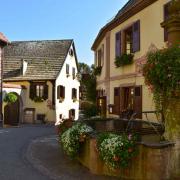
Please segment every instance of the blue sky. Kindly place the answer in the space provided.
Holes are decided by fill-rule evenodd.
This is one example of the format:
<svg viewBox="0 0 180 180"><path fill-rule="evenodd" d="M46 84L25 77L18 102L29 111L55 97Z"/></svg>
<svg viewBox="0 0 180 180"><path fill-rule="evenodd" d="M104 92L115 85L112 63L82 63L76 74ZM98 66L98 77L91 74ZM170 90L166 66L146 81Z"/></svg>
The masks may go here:
<svg viewBox="0 0 180 180"><path fill-rule="evenodd" d="M0 26L0 31L6 35L10 41L19 40L37 40L60 39L74 39L78 56L79 61L91 64L93 63L93 54L91 50L91 46L101 27L107 23L128 0L0 0L1 7Z"/></svg>

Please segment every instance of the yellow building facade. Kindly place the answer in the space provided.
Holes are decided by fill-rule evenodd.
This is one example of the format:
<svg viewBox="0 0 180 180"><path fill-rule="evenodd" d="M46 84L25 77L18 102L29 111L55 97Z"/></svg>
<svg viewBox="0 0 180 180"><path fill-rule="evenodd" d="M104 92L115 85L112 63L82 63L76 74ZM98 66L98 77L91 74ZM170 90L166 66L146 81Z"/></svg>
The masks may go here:
<svg viewBox="0 0 180 180"><path fill-rule="evenodd" d="M161 27L160 23L163 22L166 15L166 7L169 1L170 0L148 0L136 1L130 0L118 13L113 20L103 27L100 31L92 47L95 54L95 67L102 67L101 73L97 77L97 98L99 106L104 109L102 113L104 113L109 116L118 116L128 109L132 109L136 113L138 118L146 118L140 113L146 111L155 111L153 100L153 96L150 89L145 84L143 75L141 70L143 65L146 61L146 56L148 52L157 49L161 49L167 46L167 42L165 36L165 30ZM115 62L117 55L118 47L120 50L120 56L124 54L133 54L133 62L124 66L116 67ZM155 117L151 115L150 119L154 119ZM116 44L120 41L120 45ZM138 29L137 34L135 31ZM118 32L120 36L117 36ZM138 45L136 44L138 40Z"/></svg>

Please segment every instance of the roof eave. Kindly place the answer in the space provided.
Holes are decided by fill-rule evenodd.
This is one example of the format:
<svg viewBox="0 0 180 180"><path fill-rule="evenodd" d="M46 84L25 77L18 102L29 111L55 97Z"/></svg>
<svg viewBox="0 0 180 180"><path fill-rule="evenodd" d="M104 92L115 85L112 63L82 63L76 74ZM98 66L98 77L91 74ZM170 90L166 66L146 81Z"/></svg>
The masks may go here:
<svg viewBox="0 0 180 180"><path fill-rule="evenodd" d="M153 3L157 1L158 0L142 0L137 3L131 8L126 11L119 17L114 19L103 27L99 32L91 48L91 50L95 51L97 47L108 31L112 31L111 30L119 25L137 13Z"/></svg>

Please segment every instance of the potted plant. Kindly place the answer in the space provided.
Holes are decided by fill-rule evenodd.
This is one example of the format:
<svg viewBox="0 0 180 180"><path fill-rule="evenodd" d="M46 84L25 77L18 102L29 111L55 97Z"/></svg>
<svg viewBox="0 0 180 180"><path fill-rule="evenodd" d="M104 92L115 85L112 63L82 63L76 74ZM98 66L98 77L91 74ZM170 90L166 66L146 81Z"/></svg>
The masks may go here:
<svg viewBox="0 0 180 180"><path fill-rule="evenodd" d="M132 54L122 54L121 56L117 56L115 59L115 62L114 63L117 68L123 66L128 65L133 63L133 59L134 55Z"/></svg>

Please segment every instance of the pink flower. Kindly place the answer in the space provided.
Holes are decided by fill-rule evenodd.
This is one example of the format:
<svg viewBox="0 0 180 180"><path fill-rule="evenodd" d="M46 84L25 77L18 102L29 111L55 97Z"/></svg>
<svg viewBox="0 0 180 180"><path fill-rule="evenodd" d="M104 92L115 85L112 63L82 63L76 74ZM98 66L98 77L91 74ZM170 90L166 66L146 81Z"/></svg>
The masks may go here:
<svg viewBox="0 0 180 180"><path fill-rule="evenodd" d="M128 140L131 140L132 139L132 135L130 133L128 136Z"/></svg>

